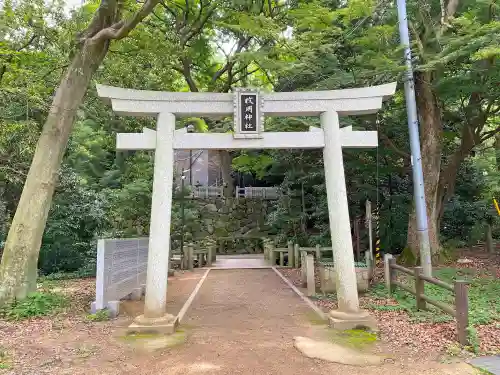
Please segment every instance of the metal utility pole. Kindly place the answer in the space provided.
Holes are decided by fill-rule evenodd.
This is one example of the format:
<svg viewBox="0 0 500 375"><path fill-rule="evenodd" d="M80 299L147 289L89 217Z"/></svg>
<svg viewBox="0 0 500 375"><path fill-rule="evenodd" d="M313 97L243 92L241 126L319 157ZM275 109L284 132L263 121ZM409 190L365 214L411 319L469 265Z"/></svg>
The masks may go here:
<svg viewBox="0 0 500 375"><path fill-rule="evenodd" d="M185 233L184 235L185 227L185 178L185 174L184 176L185 171L182 172L181 181L181 230L180 249L181 257L185 256L184 255L184 239Z"/></svg>
<svg viewBox="0 0 500 375"><path fill-rule="evenodd" d="M193 177L192 172L193 161L192 158L192 149L190 149L189 152L189 184L192 188L193 185L192 178ZM195 131L196 130L194 125L190 123L186 127L187 133L194 133Z"/></svg>
<svg viewBox="0 0 500 375"><path fill-rule="evenodd" d="M192 163L193 165L192 156L192 151L190 148L189 153L189 161L190 159L189 168L189 184L192 188L193 185L192 178Z"/></svg>
<svg viewBox="0 0 500 375"><path fill-rule="evenodd" d="M404 50L404 56L406 68L406 78L404 84L411 151L415 205L416 211L416 218L418 230L420 246L420 255L421 265L426 276L432 276L432 271L431 254L425 194L421 152L419 134L419 126L415 95L411 53L408 26L406 6L406 0L397 0L397 5L400 37Z"/></svg>

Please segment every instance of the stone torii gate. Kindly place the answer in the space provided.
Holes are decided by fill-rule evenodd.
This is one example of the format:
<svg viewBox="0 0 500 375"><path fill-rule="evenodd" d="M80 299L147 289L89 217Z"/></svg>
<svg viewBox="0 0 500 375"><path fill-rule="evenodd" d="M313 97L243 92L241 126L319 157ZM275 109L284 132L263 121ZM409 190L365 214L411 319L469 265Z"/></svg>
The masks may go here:
<svg viewBox="0 0 500 375"><path fill-rule="evenodd" d="M395 93L396 82L384 85L362 88L326 91L263 93L257 90L237 89L231 93L156 92L97 85L98 95L111 103L114 111L122 115L145 116L157 116L156 130L144 129L143 133L117 134L117 150L155 150L153 188L144 314L136 318L132 329L152 329L165 332L172 332L176 325L175 318L166 313L167 284L170 242L174 149L204 149L223 150L246 149L306 149L323 148L323 153L332 247L337 279L338 310L329 312L330 323L335 327L346 328L360 325L372 326L374 322L365 311L360 310L357 287L342 152L342 147L355 148L378 147L377 131L353 131L351 127L340 128L339 116L371 114L379 110L383 101ZM175 133L176 117L208 116L234 115L234 133ZM264 132L264 116L320 116L321 128L310 127L309 132Z"/></svg>

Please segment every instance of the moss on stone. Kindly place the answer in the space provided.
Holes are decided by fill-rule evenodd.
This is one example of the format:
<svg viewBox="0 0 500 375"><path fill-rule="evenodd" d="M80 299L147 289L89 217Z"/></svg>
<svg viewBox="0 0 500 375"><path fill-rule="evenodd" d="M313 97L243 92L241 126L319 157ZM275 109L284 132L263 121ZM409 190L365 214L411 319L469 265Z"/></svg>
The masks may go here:
<svg viewBox="0 0 500 375"><path fill-rule="evenodd" d="M414 254L412 250L408 247L405 247L401 253L398 257L398 263L404 265L409 266L413 266L417 265L417 259Z"/></svg>
<svg viewBox="0 0 500 375"><path fill-rule="evenodd" d="M330 338L332 342L337 343L341 345L346 346L360 350L365 349L375 344L377 340L377 336L375 333L364 330L355 329L353 330L340 331L332 330L330 332Z"/></svg>
<svg viewBox="0 0 500 375"><path fill-rule="evenodd" d="M309 322L314 325L328 325L328 319L321 318L316 312L311 311L311 312L306 313L306 318L308 321Z"/></svg>
<svg viewBox="0 0 500 375"><path fill-rule="evenodd" d="M121 337L127 344L135 348L142 349L148 351L153 351L168 348L174 347L182 344L186 341L187 335L185 329L178 329L176 332L170 335L167 335L155 333L139 333L127 334Z"/></svg>

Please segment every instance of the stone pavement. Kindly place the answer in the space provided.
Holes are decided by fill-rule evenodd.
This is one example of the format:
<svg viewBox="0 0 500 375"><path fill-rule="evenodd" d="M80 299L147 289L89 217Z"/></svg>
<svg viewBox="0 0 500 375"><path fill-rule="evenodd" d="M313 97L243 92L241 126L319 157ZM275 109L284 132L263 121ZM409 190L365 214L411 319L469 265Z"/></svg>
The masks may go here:
<svg viewBox="0 0 500 375"><path fill-rule="evenodd" d="M217 261L213 265L214 268L231 269L243 269L266 268L271 268L264 259L263 254L243 254L241 255L217 255Z"/></svg>
<svg viewBox="0 0 500 375"><path fill-rule="evenodd" d="M487 357L481 357L475 358L469 362L474 366L480 368L484 370L488 371L494 375L500 375L500 356L491 356Z"/></svg>

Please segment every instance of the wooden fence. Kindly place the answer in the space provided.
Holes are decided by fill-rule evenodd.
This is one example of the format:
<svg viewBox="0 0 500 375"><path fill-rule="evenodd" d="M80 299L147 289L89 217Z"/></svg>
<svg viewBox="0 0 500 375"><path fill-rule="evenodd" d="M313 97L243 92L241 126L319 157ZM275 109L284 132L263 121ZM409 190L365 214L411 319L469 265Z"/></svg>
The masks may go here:
<svg viewBox="0 0 500 375"><path fill-rule="evenodd" d="M408 292L416 297L416 305L418 310L427 310L426 302L451 315L456 318L457 328L457 338L460 344L464 345L468 345L468 336L467 332L468 324L468 282L463 280L456 280L453 285L446 283L441 280L423 275L422 267L416 267L409 269L396 264L396 259L387 256L386 261L386 281L388 288L391 293L398 287ZM425 295L425 281L452 292L455 298L455 305L453 306L434 300ZM415 288L413 289L397 280L397 271L404 273L414 278L415 282Z"/></svg>
<svg viewBox="0 0 500 375"><path fill-rule="evenodd" d="M279 258L279 266L284 267L285 265L285 255L288 254L288 261L287 266L293 268L300 268L302 260L301 253L306 251L306 254L312 254L316 262L325 260L329 261L333 261L333 251L332 247L321 247L319 244L314 247L302 247L297 244L293 245L291 240L286 248L276 248L272 240L268 239L262 239L264 251L264 258L269 261L272 266L276 265L276 262ZM370 270L373 265L373 259L370 252L366 251L364 260Z"/></svg>
<svg viewBox="0 0 500 375"><path fill-rule="evenodd" d="M179 254L179 252L174 252L172 257L171 262L178 263L181 269L186 270L193 270L195 266L194 263L197 259L197 264L200 268L204 266L211 267L214 259L215 246L211 245L205 248L201 248L193 243L189 243L184 246L183 250L183 254Z"/></svg>

